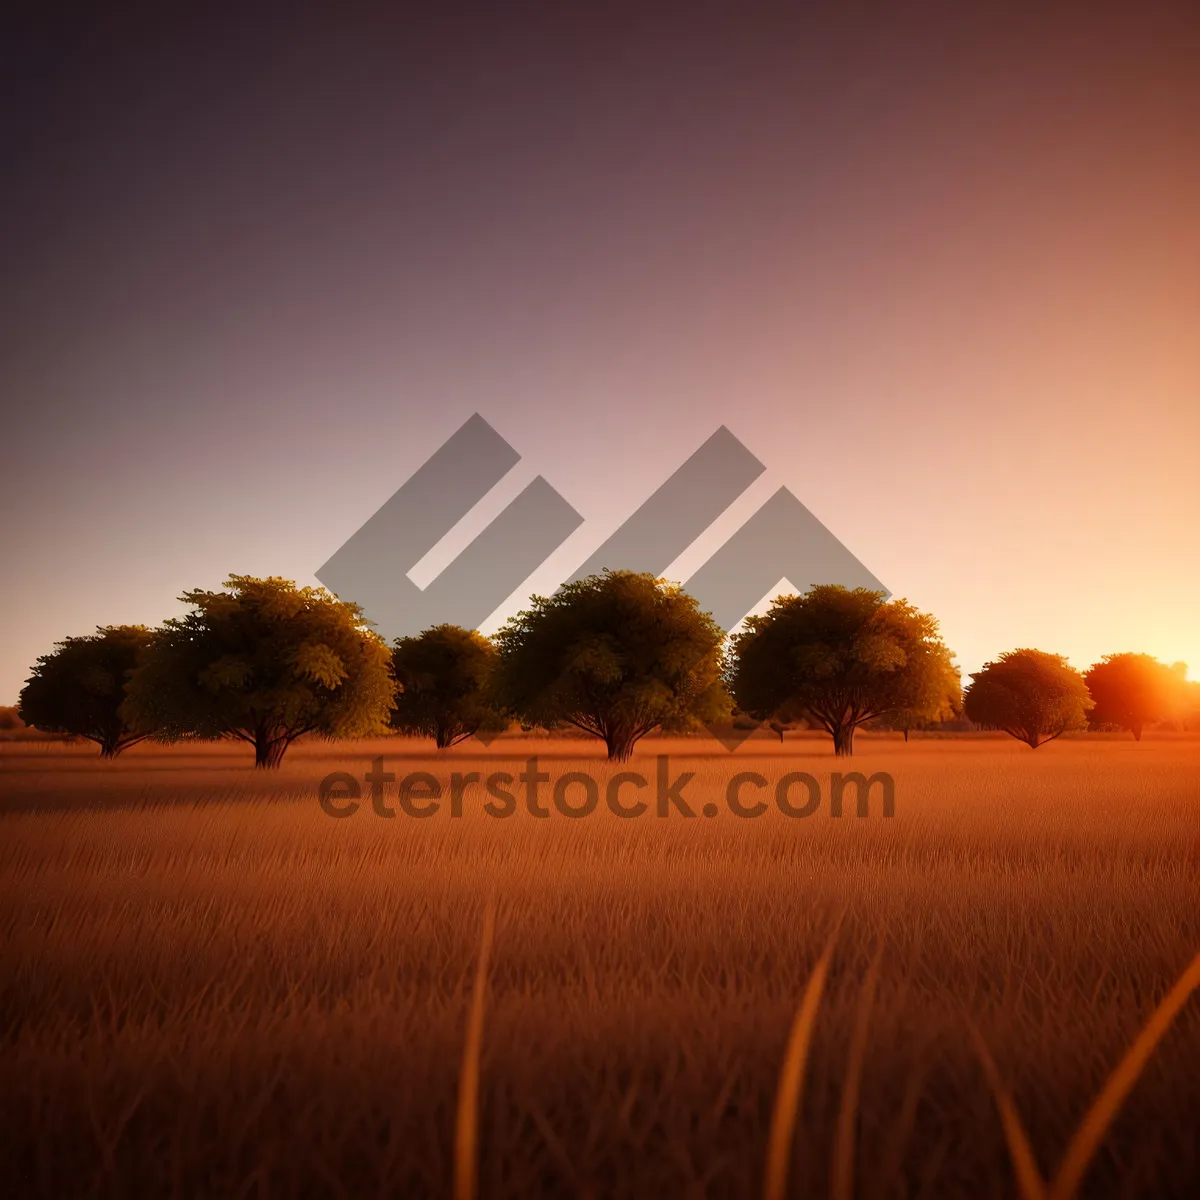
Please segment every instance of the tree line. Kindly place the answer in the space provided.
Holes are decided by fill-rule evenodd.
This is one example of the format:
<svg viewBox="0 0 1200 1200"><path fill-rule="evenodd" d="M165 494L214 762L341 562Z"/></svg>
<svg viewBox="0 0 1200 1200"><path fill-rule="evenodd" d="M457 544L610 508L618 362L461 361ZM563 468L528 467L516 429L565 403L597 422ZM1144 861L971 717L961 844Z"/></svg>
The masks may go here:
<svg viewBox="0 0 1200 1200"><path fill-rule="evenodd" d="M1008 651L972 675L966 690L934 617L877 591L821 584L798 596L781 596L730 638L682 587L648 574L609 570L536 597L492 637L444 624L387 645L357 605L283 579L232 575L222 591L190 590L180 598L191 610L155 629L135 625L99 627L94 635L67 638L38 659L19 697L18 715L28 726L94 740L106 759L147 738L165 741L236 739L252 745L256 767L275 768L298 737L352 738L391 731L434 739L439 749L505 730L515 720L526 730L572 727L604 741L609 759L624 762L646 734L718 727L742 716L782 731L800 720L830 734L836 756L852 755L856 729L881 722L902 731L961 715L981 726L1005 731L1034 748L1073 729L1119 727L1140 738L1144 728L1196 706L1200 685L1186 683L1183 663L1170 667L1145 654L1111 654L1082 674L1061 656L1027 648Z"/></svg>

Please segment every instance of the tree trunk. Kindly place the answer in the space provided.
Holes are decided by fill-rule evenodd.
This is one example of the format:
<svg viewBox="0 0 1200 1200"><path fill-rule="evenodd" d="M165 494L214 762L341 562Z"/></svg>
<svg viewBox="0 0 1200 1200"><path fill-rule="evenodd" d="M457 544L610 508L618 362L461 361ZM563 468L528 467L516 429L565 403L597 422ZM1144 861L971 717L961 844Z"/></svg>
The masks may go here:
<svg viewBox="0 0 1200 1200"><path fill-rule="evenodd" d="M105 737L100 743L100 754L103 759L111 760L116 758L122 748L119 743L119 737Z"/></svg>
<svg viewBox="0 0 1200 1200"><path fill-rule="evenodd" d="M267 732L257 731L255 738L255 768L270 769L277 769L281 763L287 748L287 741L283 736L271 737Z"/></svg>
<svg viewBox="0 0 1200 1200"><path fill-rule="evenodd" d="M835 757L848 757L853 755L854 726L850 724L835 726L832 731L834 746Z"/></svg>
<svg viewBox="0 0 1200 1200"><path fill-rule="evenodd" d="M625 762L630 759L636 740L631 732L624 730L614 730L607 734L605 738L608 761Z"/></svg>
<svg viewBox="0 0 1200 1200"><path fill-rule="evenodd" d="M909 740L909 731L908 727L904 727L903 732L903 739L906 744Z"/></svg>
<svg viewBox="0 0 1200 1200"><path fill-rule="evenodd" d="M1139 722L1131 726L1131 731L1135 739L1135 741L1140 742L1142 734L1143 728L1142 724Z"/></svg>

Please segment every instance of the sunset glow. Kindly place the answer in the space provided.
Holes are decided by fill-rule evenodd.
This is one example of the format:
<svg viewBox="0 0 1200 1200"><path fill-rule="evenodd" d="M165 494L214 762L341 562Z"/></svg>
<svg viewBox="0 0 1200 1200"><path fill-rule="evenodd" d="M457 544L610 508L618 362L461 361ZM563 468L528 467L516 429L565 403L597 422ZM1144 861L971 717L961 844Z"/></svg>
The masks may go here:
<svg viewBox="0 0 1200 1200"><path fill-rule="evenodd" d="M0 14L0 546L0 1179L20 1198L385 1196L461 1200L1200 1198L1200 0L673 3L193 4L16 0Z"/></svg>
<svg viewBox="0 0 1200 1200"><path fill-rule="evenodd" d="M926 24L778 14L730 36L713 17L681 28L644 13L628 43L601 18L574 17L534 40L572 48L536 54L496 15L471 40L439 22L347 46L306 22L243 35L291 47L211 69L186 32L150 23L140 44L96 28L104 53L53 58L55 87L74 90L71 137L41 98L47 77L21 65L12 77L58 168L38 168L30 133L8 189L12 305L0 331L13 407L3 444L7 550L0 699L13 700L31 661L54 637L116 620L160 621L188 586L217 586L230 568L305 580L475 410L520 452L525 482L541 473L586 520L525 591L555 586L721 423L767 465L760 496L786 485L894 592L934 611L968 670L1014 644L1051 648L1083 666L1120 647L1196 662L1200 413L1200 192L1198 47L1194 7L1149 5L987 22L962 5ZM729 524L714 526L695 558L716 547ZM485 498L477 528L499 510ZM22 61L43 61L36 37Z"/></svg>

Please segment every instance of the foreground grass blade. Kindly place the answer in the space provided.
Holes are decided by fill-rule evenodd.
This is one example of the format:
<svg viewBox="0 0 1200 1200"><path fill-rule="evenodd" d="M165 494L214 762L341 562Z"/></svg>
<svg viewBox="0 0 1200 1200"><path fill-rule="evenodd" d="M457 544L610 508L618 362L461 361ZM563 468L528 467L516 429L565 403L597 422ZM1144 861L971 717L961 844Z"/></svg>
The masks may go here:
<svg viewBox="0 0 1200 1200"><path fill-rule="evenodd" d="M1018 1187L1022 1200L1046 1200L1048 1195L1046 1184L1037 1166L1035 1157L1013 1102L1001 1082L997 1068L982 1037L972 1024L971 1031L977 1053L981 1061L999 1111Z"/></svg>
<svg viewBox="0 0 1200 1200"><path fill-rule="evenodd" d="M834 1146L831 1175L831 1200L853 1200L855 1131L862 1074L882 952L880 949L875 955L868 970L860 1000L849 1051L849 1059L839 1112Z"/></svg>
<svg viewBox="0 0 1200 1200"><path fill-rule="evenodd" d="M455 1129L454 1200L475 1200L477 1185L478 1149L478 1102L484 1009L495 921L495 899L488 902L485 914L479 954L477 962L461 1068Z"/></svg>
<svg viewBox="0 0 1200 1200"><path fill-rule="evenodd" d="M1200 955L1197 955L1155 1011L1110 1077L1078 1128L1068 1147L1050 1192L1051 1200L1067 1200L1074 1195L1094 1155L1121 1106L1136 1082L1153 1051L1193 992L1200 986Z"/></svg>
<svg viewBox="0 0 1200 1200"><path fill-rule="evenodd" d="M804 1073L814 1025L836 938L835 932L817 963L806 987L792 1025L781 1071L771 1124L767 1156L764 1200L783 1200L786 1188L793 1132L802 1094Z"/></svg>

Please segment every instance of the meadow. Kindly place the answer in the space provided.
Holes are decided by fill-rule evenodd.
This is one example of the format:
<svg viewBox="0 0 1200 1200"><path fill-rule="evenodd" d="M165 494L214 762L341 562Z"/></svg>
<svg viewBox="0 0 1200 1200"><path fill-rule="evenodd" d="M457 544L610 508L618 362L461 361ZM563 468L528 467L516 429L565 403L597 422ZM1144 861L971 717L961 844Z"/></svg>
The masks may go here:
<svg viewBox="0 0 1200 1200"><path fill-rule="evenodd" d="M9 1196L451 1196L460 1072L485 919L495 914L481 1013L477 1155L479 1196L749 1196L763 1194L769 1128L793 1016L824 950L833 942L789 1152L789 1195L1011 1197L1018 1187L980 1042L1026 1129L1041 1172L1052 1175L1084 1113L1151 1013L1200 950L1200 738L1175 736L1065 738L1033 752L1007 738L860 736L852 763L834 762L827 740L789 734L786 742L754 738L730 755L713 740L647 739L620 769L589 741L508 737L435 755L429 742L298 743L277 772L253 772L244 745L139 746L109 764L81 745L22 742L0 747L0 1168ZM617 769L654 773L656 754L696 776L686 789L696 809L711 798L717 816L620 819L601 807L586 819L486 816L481 791L467 792L461 816L379 818L368 802L346 819L329 818L317 803L319 780L335 770L361 777L378 755L394 773L517 770L533 753L550 776L586 770L603 786ZM1192 995L1146 1064L1083 1179L1082 1196L1194 1196L1200 1192L1200 997ZM723 802L731 774L809 772L823 783L837 770L886 771L895 779L895 815L786 817L772 806L758 819L739 819Z"/></svg>

